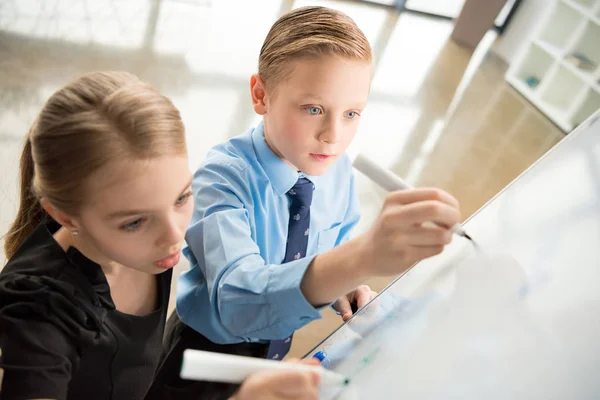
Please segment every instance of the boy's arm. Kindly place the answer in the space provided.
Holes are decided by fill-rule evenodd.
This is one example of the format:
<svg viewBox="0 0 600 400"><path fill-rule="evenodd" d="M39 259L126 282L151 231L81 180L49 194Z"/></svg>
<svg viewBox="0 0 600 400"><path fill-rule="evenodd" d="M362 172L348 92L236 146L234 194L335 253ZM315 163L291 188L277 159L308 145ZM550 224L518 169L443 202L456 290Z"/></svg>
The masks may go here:
<svg viewBox="0 0 600 400"><path fill-rule="evenodd" d="M405 191L399 191L388 194L380 215L371 228L365 233L315 257L303 277L301 285L302 292L308 301L314 304L322 304L332 302L335 298L351 291L372 276L388 276L400 274L417 262L442 252L444 248L452 239L451 227L461 220L457 201L446 192L436 189L414 189Z"/></svg>
<svg viewBox="0 0 600 400"><path fill-rule="evenodd" d="M211 164L197 171L194 181L195 206L194 220L186 235L186 241L198 264L192 268L200 268L208 286L210 305L219 322L226 331L237 338L282 339L313 320L320 318L320 312L307 301L300 289L300 282L313 258L305 258L280 265L274 264L267 265L253 239L248 213L244 204L252 201L245 172L229 165L225 166Z"/></svg>
<svg viewBox="0 0 600 400"><path fill-rule="evenodd" d="M233 173L233 166L225 165L220 168L200 170L195 179L195 199L198 203L195 213L195 222L188 231L186 239L198 264L191 268L200 268L205 277L212 311L223 328L233 336L242 338L281 339L320 316L314 305L329 304L337 298L353 290L371 276L387 276L400 274L416 262L441 252L446 244L450 242L452 234L450 228L460 220L457 201L447 193L436 189L418 189L388 194L380 216L368 232L316 257L309 257L279 265L266 265L257 246L252 239L250 223L244 201L251 202L248 186L248 177L241 173ZM426 226L424 222L435 222L436 226ZM200 307L197 303L186 307Z"/></svg>

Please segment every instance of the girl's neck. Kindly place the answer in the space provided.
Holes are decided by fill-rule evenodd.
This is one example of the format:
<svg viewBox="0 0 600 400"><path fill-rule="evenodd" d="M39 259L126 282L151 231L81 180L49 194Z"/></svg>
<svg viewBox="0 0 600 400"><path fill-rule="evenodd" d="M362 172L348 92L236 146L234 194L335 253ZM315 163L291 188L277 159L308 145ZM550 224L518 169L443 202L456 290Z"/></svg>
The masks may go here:
<svg viewBox="0 0 600 400"><path fill-rule="evenodd" d="M69 230L62 227L52 236L65 252L71 247L75 248L87 258L99 265L106 276L116 277L122 274L128 270L126 267L113 261L107 259L101 255L93 247L86 243L83 238L74 238Z"/></svg>
<svg viewBox="0 0 600 400"><path fill-rule="evenodd" d="M147 315L155 311L158 306L158 284L155 276L130 268L109 260L104 257L92 246L86 243L82 237L74 238L68 230L64 228L60 228L54 235L56 241L65 252L71 247L74 247L86 257L100 266L105 276L110 289L111 297L117 310L126 314L141 316ZM133 285L137 289L133 291L130 289Z"/></svg>

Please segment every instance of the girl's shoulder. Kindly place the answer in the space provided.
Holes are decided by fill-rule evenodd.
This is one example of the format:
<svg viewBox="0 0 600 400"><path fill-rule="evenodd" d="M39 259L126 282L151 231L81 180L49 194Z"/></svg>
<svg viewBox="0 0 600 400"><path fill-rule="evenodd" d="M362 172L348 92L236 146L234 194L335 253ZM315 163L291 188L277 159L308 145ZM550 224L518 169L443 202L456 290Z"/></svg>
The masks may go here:
<svg viewBox="0 0 600 400"><path fill-rule="evenodd" d="M100 333L107 310L114 309L107 280L99 266L86 258L73 247L66 252L56 243L52 235L60 226L53 221L43 221L28 237L0 273L0 325L9 319L13 322L20 320L34 319L49 322L58 327L67 336L81 340L84 332L91 334L90 341Z"/></svg>

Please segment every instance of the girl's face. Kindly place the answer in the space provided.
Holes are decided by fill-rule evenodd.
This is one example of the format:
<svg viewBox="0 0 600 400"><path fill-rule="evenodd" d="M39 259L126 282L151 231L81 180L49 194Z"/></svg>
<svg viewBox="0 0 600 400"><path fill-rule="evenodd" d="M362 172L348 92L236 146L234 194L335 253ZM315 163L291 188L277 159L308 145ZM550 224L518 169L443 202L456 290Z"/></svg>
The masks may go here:
<svg viewBox="0 0 600 400"><path fill-rule="evenodd" d="M193 201L191 188L192 176L188 166L187 155L167 155L155 159L117 162L101 170L86 183L86 192L90 195L76 219L79 231L74 243L85 255L101 265L115 263L148 273L159 273L173 267L179 262L181 245L193 211Z"/></svg>

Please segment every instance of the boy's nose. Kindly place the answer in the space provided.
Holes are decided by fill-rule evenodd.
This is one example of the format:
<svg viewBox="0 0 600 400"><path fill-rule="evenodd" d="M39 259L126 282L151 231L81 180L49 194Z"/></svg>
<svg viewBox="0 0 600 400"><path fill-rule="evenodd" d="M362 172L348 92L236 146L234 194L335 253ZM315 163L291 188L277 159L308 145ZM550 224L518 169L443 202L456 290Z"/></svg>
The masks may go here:
<svg viewBox="0 0 600 400"><path fill-rule="evenodd" d="M321 141L329 144L333 144L339 142L341 138L342 134L341 124L337 121L332 121L326 125L319 138Z"/></svg>

